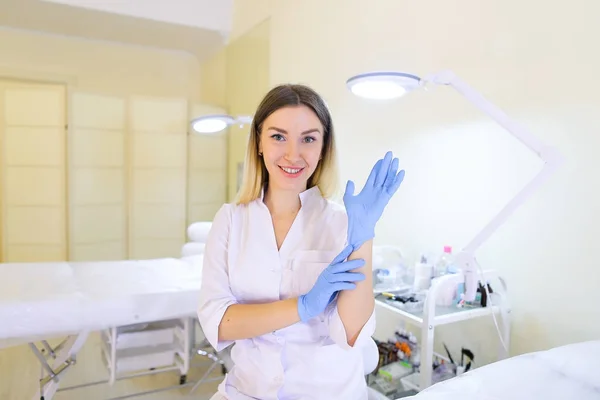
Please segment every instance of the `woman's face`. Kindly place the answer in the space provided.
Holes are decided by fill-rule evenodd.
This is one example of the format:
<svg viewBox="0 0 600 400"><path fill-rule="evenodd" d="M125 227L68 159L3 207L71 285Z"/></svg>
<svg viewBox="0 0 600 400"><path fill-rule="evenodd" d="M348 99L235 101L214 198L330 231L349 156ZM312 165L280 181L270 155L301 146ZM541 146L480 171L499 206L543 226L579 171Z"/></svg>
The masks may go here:
<svg viewBox="0 0 600 400"><path fill-rule="evenodd" d="M323 147L324 129L316 114L306 105L284 107L274 112L264 121L260 135L259 150L262 154L265 165L269 175L269 187L285 190L292 190L299 193L306 190L308 180L315 170L319 162Z"/></svg>

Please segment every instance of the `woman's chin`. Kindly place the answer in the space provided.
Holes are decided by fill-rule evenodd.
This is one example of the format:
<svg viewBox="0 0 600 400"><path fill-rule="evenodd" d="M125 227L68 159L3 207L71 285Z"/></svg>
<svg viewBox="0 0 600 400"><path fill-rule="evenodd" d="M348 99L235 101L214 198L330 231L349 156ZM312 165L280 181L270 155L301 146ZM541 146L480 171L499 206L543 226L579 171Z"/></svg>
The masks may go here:
<svg viewBox="0 0 600 400"><path fill-rule="evenodd" d="M292 180L288 179L278 179L270 181L269 186L277 189L289 191L296 191L299 193L305 190L307 185L307 181L303 179L296 179Z"/></svg>

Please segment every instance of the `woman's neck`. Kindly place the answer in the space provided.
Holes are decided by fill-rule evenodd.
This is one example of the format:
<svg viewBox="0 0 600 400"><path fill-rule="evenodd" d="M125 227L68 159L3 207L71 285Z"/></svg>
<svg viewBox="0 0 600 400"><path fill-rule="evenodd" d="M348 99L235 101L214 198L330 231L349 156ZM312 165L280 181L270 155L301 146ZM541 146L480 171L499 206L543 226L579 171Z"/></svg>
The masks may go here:
<svg viewBox="0 0 600 400"><path fill-rule="evenodd" d="M272 215L273 216L284 216L295 215L301 207L301 203L299 193L294 191L279 190L269 187L266 192L264 198L264 202Z"/></svg>

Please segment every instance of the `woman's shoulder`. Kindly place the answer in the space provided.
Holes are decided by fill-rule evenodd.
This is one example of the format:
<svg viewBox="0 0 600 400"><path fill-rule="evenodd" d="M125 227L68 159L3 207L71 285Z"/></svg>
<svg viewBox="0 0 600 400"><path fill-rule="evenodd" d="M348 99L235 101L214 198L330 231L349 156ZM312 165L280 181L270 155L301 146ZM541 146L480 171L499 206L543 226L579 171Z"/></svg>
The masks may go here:
<svg viewBox="0 0 600 400"><path fill-rule="evenodd" d="M239 215L247 211L249 204L238 204L233 202L231 203L226 203L222 204L215 214L214 221L230 221L237 215Z"/></svg>
<svg viewBox="0 0 600 400"><path fill-rule="evenodd" d="M213 218L213 225L222 225L224 224L229 225L232 218L233 212L235 208L235 204L229 203L223 203L216 212Z"/></svg>

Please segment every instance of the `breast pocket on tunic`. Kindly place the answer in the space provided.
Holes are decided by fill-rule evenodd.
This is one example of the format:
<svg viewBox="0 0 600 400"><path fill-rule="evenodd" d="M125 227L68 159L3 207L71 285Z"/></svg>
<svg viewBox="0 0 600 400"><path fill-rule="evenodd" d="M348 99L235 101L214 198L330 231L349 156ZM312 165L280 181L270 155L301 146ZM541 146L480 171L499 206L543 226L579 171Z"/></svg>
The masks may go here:
<svg viewBox="0 0 600 400"><path fill-rule="evenodd" d="M312 289L322 271L329 266L338 253L334 251L320 250L303 250L297 252L291 263L291 282L292 296L298 296L306 293Z"/></svg>

